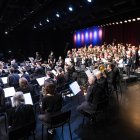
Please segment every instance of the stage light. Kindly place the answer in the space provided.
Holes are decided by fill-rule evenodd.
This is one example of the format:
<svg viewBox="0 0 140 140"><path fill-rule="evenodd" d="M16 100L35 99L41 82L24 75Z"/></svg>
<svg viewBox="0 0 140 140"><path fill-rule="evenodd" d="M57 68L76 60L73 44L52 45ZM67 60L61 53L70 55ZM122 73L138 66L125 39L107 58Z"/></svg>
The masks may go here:
<svg viewBox="0 0 140 140"><path fill-rule="evenodd" d="M87 30L85 34L85 39L88 40L88 35L89 37Z"/></svg>
<svg viewBox="0 0 140 140"><path fill-rule="evenodd" d="M126 23L127 23L127 20L123 21Z"/></svg>
<svg viewBox="0 0 140 140"><path fill-rule="evenodd" d="M6 36L8 33L8 31L5 31Z"/></svg>
<svg viewBox="0 0 140 140"><path fill-rule="evenodd" d="M36 26L34 24L34 29L36 29Z"/></svg>
<svg viewBox="0 0 140 140"><path fill-rule="evenodd" d="M111 23L114 25L116 23Z"/></svg>
<svg viewBox="0 0 140 140"><path fill-rule="evenodd" d="M49 22L51 21L47 18L46 21Z"/></svg>
<svg viewBox="0 0 140 140"><path fill-rule="evenodd" d="M82 43L84 43L84 34L82 32L81 37Z"/></svg>
<svg viewBox="0 0 140 140"><path fill-rule="evenodd" d="M132 19L132 21L136 21L136 19Z"/></svg>
<svg viewBox="0 0 140 140"><path fill-rule="evenodd" d="M101 40L102 36L102 29L100 29L99 32L99 37Z"/></svg>
<svg viewBox="0 0 140 140"><path fill-rule="evenodd" d="M131 22L131 20L128 20L128 22Z"/></svg>
<svg viewBox="0 0 140 140"><path fill-rule="evenodd" d="M74 42L76 43L77 38L75 33L74 38Z"/></svg>
<svg viewBox="0 0 140 140"><path fill-rule="evenodd" d="M40 21L39 25L42 26L42 23Z"/></svg>
<svg viewBox="0 0 140 140"><path fill-rule="evenodd" d="M91 3L93 1L91 0L87 0L87 2Z"/></svg>
<svg viewBox="0 0 140 140"><path fill-rule="evenodd" d="M90 40L92 40L92 36L93 36L92 32L89 33Z"/></svg>
<svg viewBox="0 0 140 140"><path fill-rule="evenodd" d="M117 21L116 24L119 24Z"/></svg>
<svg viewBox="0 0 140 140"><path fill-rule="evenodd" d="M121 24L124 22L120 21L120 25Z"/></svg>
<svg viewBox="0 0 140 140"><path fill-rule="evenodd" d="M109 25L112 25L110 22Z"/></svg>
<svg viewBox="0 0 140 140"><path fill-rule="evenodd" d="M137 18L138 22L140 19L140 18Z"/></svg>
<svg viewBox="0 0 140 140"><path fill-rule="evenodd" d="M60 17L59 13L56 13L56 17L60 18L58 17Z"/></svg>
<svg viewBox="0 0 140 140"><path fill-rule="evenodd" d="M77 40L80 41L80 33L78 33L77 36Z"/></svg>
<svg viewBox="0 0 140 140"><path fill-rule="evenodd" d="M97 31L94 31L94 39L98 38L97 37Z"/></svg>
<svg viewBox="0 0 140 140"><path fill-rule="evenodd" d="M70 5L68 9L70 9L68 10L72 12L73 11L73 7L71 6Z"/></svg>

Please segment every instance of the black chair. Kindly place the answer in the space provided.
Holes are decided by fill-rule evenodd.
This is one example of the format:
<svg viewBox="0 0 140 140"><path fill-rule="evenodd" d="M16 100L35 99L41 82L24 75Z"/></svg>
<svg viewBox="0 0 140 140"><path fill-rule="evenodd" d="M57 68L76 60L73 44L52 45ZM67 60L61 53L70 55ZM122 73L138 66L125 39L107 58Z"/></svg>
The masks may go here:
<svg viewBox="0 0 140 140"><path fill-rule="evenodd" d="M7 114L5 113L0 113L0 117L4 117L5 128L6 134L7 132Z"/></svg>
<svg viewBox="0 0 140 140"><path fill-rule="evenodd" d="M42 140L43 140L43 136L44 126L46 126L47 130L47 136L49 140L49 136L48 131L50 129L59 128L57 127L62 127L62 137L63 135L63 128L66 123L68 123L70 134L70 139L72 140L72 135L71 131L70 122L71 111L66 111L68 112L64 112L52 117L51 118L49 123L45 122L42 122Z"/></svg>
<svg viewBox="0 0 140 140"><path fill-rule="evenodd" d="M97 108L96 109L92 111L90 110L91 111L85 110L83 110L82 115L83 113L83 117L82 128L83 126L85 121L85 117L90 118L90 120L94 121L96 124L96 118L99 113L103 113L107 107L109 102L109 101L110 100L106 99L102 101L97 104Z"/></svg>
<svg viewBox="0 0 140 140"><path fill-rule="evenodd" d="M33 122L29 122L31 123L26 124L23 126L13 129L9 129L8 134L9 140L15 140L24 139L28 139L30 135L31 136L32 135L33 136L33 140L35 140L35 130L36 124L34 120Z"/></svg>

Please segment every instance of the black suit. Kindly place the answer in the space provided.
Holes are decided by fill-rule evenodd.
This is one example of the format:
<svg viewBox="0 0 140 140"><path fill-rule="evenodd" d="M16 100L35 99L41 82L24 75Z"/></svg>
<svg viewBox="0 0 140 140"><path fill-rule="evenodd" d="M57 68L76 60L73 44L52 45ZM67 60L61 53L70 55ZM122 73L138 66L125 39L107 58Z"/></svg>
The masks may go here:
<svg viewBox="0 0 140 140"><path fill-rule="evenodd" d="M81 113L83 113L83 111L90 111L88 112L92 111L91 112L97 109L98 103L102 102L104 99L104 95L103 91L104 92L102 88L101 89L98 83L94 83L94 85L90 85L87 90L87 93L85 97L85 101L80 105L77 107L77 110Z"/></svg>
<svg viewBox="0 0 140 140"><path fill-rule="evenodd" d="M31 105L20 104L18 107L12 108L8 111L8 116L9 126L11 126L11 129L18 127L20 127L24 125L33 121L35 121L35 117L34 113L33 106Z"/></svg>

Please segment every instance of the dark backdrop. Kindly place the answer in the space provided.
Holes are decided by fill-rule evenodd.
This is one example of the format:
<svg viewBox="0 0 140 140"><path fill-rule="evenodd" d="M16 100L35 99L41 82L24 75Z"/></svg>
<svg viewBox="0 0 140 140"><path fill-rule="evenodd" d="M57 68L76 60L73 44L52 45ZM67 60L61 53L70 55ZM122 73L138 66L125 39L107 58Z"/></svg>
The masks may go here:
<svg viewBox="0 0 140 140"><path fill-rule="evenodd" d="M34 56L35 58L35 53L36 51L40 52L44 59L46 59L48 56L51 50L54 51L55 54L58 59L59 54L60 55L64 56L67 50L73 47L73 41L72 43L73 33L69 31L65 31L57 29L49 29L51 30L37 31L20 31L13 33L9 33L8 35L4 35L4 36L0 38L0 42L1 46L0 53L4 53L5 58L8 58L12 56L17 58L19 60L27 59L28 56ZM8 53L11 49L12 53Z"/></svg>
<svg viewBox="0 0 140 140"><path fill-rule="evenodd" d="M139 45L140 43L140 21L136 21L136 22L125 23L116 25L106 26L103 28L104 40L103 38L104 42L111 43L115 40L116 42L123 43L131 43L133 45Z"/></svg>

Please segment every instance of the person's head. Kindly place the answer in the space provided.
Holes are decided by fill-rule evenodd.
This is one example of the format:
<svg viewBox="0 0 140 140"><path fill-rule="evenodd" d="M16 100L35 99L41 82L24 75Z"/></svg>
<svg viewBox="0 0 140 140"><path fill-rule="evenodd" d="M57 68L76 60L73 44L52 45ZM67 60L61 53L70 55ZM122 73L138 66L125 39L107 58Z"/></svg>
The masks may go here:
<svg viewBox="0 0 140 140"><path fill-rule="evenodd" d="M39 52L36 52L37 57L39 54Z"/></svg>
<svg viewBox="0 0 140 140"><path fill-rule="evenodd" d="M3 64L4 63L0 62L0 69L3 69Z"/></svg>
<svg viewBox="0 0 140 140"><path fill-rule="evenodd" d="M113 64L111 63L107 65L107 70L109 71L113 70Z"/></svg>
<svg viewBox="0 0 140 140"><path fill-rule="evenodd" d="M16 92L14 96L13 97L13 103L14 107L18 107L20 104L24 104L25 102L24 95L23 97L23 92L19 91L21 92Z"/></svg>
<svg viewBox="0 0 140 140"><path fill-rule="evenodd" d="M22 88L26 87L28 84L28 82L26 78L23 77L19 79L19 86Z"/></svg>
<svg viewBox="0 0 140 140"><path fill-rule="evenodd" d="M44 86L44 90L46 95L48 94L53 95L55 94L55 85L52 81L49 81L45 82Z"/></svg>
<svg viewBox="0 0 140 140"><path fill-rule="evenodd" d="M102 75L101 71L97 71L95 74L95 75L97 79L97 80L101 78L102 76Z"/></svg>
<svg viewBox="0 0 140 140"><path fill-rule="evenodd" d="M52 50L50 54L53 55L53 51Z"/></svg>
<svg viewBox="0 0 140 140"><path fill-rule="evenodd" d="M14 73L14 68L12 67L9 69L10 73Z"/></svg>
<svg viewBox="0 0 140 140"><path fill-rule="evenodd" d="M94 84L95 80L95 77L92 75L88 77L88 81L89 85L90 85Z"/></svg>

